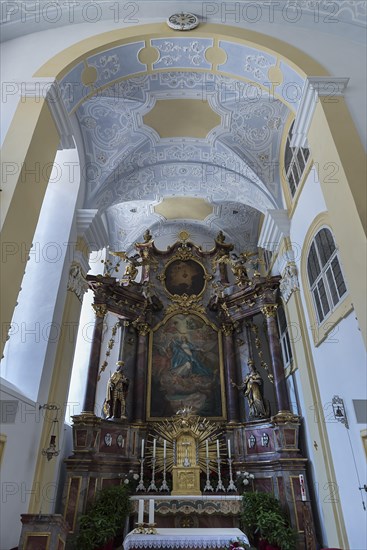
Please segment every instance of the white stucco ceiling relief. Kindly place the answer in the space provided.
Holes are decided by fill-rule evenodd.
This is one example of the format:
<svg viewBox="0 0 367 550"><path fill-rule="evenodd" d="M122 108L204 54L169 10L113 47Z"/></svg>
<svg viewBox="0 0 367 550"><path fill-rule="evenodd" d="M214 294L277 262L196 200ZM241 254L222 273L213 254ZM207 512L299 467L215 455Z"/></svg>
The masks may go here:
<svg viewBox="0 0 367 550"><path fill-rule="evenodd" d="M138 239L148 226L156 227L163 239L165 228L172 225L151 208L165 197L198 197L216 205L216 214L201 220L186 221L205 236L208 229L213 232L221 230L241 248L240 241L245 239L248 248L258 232L260 213L283 207L279 173L279 154L285 126L291 112L296 110L300 97L303 80L292 68L275 56L244 44L220 40L217 44L212 38L186 35L157 38L120 45L89 57L70 70L60 83L65 106L69 113L75 113L81 132L88 171L84 208L97 208L104 213L112 241L121 245ZM240 214L243 208L251 208L250 224L245 225ZM226 216L227 204L237 204L233 209L237 213ZM286 87L292 86L294 97L289 93L284 98ZM275 76L277 85L270 88L269 83ZM219 59L219 65L214 67L212 59Z"/></svg>
<svg viewBox="0 0 367 550"><path fill-rule="evenodd" d="M221 229L227 237L227 240L233 243L236 250L240 251L244 247L248 250L255 250L257 245L258 227L260 216L259 211L240 202L222 201L212 202L213 212L203 221L190 219L182 220L168 220L156 213L154 207L159 201L143 201L130 201L109 207L105 213L105 218L107 222L110 237L111 249L117 249L128 250L133 248L132 244L141 238L142 230L149 227L156 237L162 238L171 235L175 236L172 242L177 239L177 235L183 228L193 236L200 237L199 243L206 242L210 249L213 245L213 238Z"/></svg>

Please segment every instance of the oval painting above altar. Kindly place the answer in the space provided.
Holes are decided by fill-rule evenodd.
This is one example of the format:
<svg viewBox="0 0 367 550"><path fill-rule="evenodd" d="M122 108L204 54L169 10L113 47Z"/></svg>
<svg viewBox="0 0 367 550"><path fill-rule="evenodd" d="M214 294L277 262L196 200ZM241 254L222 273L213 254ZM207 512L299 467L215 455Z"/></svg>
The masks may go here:
<svg viewBox="0 0 367 550"><path fill-rule="evenodd" d="M174 260L167 265L165 272L165 286L167 291L172 295L177 295L182 296L183 294L190 295L200 295L204 290L206 281L204 268L200 263L191 259L189 260Z"/></svg>

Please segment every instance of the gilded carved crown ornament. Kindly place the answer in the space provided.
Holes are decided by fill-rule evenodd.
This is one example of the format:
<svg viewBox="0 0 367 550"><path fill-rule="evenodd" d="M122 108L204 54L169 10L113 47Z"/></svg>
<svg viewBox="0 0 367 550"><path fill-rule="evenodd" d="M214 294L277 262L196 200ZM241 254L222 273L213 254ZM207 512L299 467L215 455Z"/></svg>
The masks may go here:
<svg viewBox="0 0 367 550"><path fill-rule="evenodd" d="M198 303L199 297L195 295L188 296L187 294L180 295L174 295L170 297L174 303L170 304L166 309L166 314L177 313L181 313L185 314L192 313L205 313L205 307L200 303Z"/></svg>

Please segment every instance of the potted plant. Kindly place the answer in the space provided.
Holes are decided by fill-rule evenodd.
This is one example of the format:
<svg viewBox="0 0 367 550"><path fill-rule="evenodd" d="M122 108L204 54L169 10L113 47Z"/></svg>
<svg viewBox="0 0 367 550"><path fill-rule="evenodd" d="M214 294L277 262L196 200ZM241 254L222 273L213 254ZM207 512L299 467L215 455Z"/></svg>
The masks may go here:
<svg viewBox="0 0 367 550"><path fill-rule="evenodd" d="M130 506L129 489L126 483L118 486L112 486L101 490L92 506L88 509L87 513L81 516L79 524L79 532L75 541L75 548L78 550L96 550L102 548L105 550L113 548L113 540L124 524L126 518L130 512Z"/></svg>
<svg viewBox="0 0 367 550"><path fill-rule="evenodd" d="M258 492L249 492L243 494L243 502L242 521L245 527L246 533L252 543L256 545L261 550L295 550L297 534L292 528L286 515L282 509L279 501L270 494Z"/></svg>

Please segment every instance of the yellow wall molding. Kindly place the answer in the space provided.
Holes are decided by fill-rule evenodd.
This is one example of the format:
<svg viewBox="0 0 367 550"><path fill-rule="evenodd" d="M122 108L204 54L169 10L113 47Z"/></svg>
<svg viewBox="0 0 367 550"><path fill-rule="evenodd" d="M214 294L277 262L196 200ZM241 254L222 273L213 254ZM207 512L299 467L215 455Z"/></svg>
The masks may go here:
<svg viewBox="0 0 367 550"><path fill-rule="evenodd" d="M71 327L78 327L81 309L81 303L73 292L67 292L60 334L47 402L49 404L55 404L61 408L58 414L58 426L59 432L56 440L58 448L63 436L62 432L64 423L65 408L67 401L74 354L76 342L76 330L74 335L70 334ZM32 492L28 513L38 513L42 504L42 513L53 513L55 503L52 499L53 492L51 487L55 486L54 493L56 497L56 480L58 475L57 460L53 459L49 461L42 454L42 449L47 448L49 444L51 422L55 411L44 411L44 419L41 435L33 483L33 487L40 489ZM39 494L52 496L39 503Z"/></svg>
<svg viewBox="0 0 367 550"><path fill-rule="evenodd" d="M366 219L366 199L365 170L366 158L364 150L343 98L338 96L331 99L325 97L319 98L308 134L308 139L330 219L330 224L337 244L349 291L358 320L362 335L366 345L367 339L367 332L365 279L367 266L365 249L366 243L365 223Z"/></svg>
<svg viewBox="0 0 367 550"><path fill-rule="evenodd" d="M365 430L361 430L360 434L361 434L362 443L367 459L367 429L363 429Z"/></svg>
<svg viewBox="0 0 367 550"><path fill-rule="evenodd" d="M318 215L313 221L306 234L303 245L301 255L301 272L302 284L310 323L310 327L313 337L314 345L319 346L329 334L332 339L332 332L337 323L351 312L353 308L348 286L348 282L346 279L347 293L328 316L320 323L318 322L317 315L310 288L307 270L307 260L312 241L320 229L325 226L330 229L335 238L334 232L330 222L330 216L326 211ZM343 264L342 266L342 272L345 272ZM335 246L338 248L338 241Z"/></svg>
<svg viewBox="0 0 367 550"><path fill-rule="evenodd" d="M3 457L6 444L7 439L7 435L5 434L0 434L0 466L3 458Z"/></svg>
<svg viewBox="0 0 367 550"><path fill-rule="evenodd" d="M2 227L1 232L2 251L4 255L2 259L1 295L1 318L3 323L10 323L24 273L28 256L27 252L31 247L33 238L60 138L48 106L44 99L32 97L23 97L19 104L9 130L5 139L2 151L2 165L3 181L1 212ZM5 343L2 339L1 351ZM3 334L7 333L3 327Z"/></svg>

